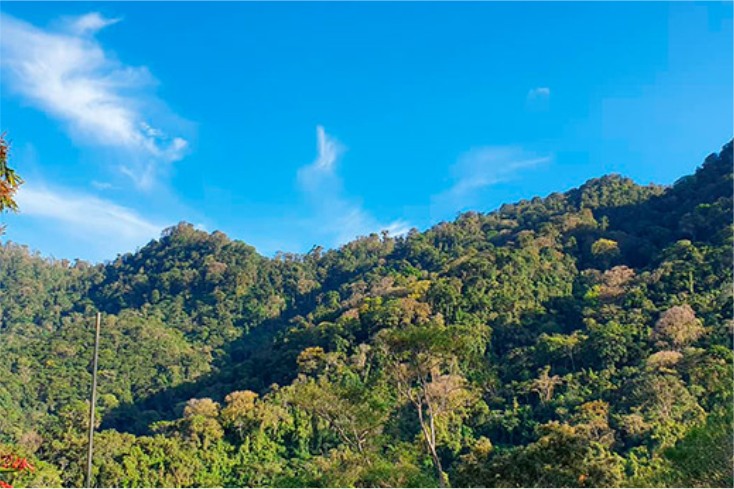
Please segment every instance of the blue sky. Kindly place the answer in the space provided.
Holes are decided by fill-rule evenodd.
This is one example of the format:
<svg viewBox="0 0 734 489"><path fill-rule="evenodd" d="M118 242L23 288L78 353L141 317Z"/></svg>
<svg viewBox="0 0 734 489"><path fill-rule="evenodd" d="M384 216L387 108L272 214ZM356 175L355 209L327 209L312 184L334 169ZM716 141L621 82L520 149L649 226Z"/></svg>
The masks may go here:
<svg viewBox="0 0 734 489"><path fill-rule="evenodd" d="M3 239L26 244L50 257L101 261L143 245L166 227L184 219L208 231L221 230L269 255L279 250L304 253L316 244L332 247L382 228L398 233L454 218L461 210L491 211L503 203L568 189L610 171L625 174L642 183L670 183L691 171L732 137L732 3L723 3L191 3L3 3L0 12L0 127L12 141L12 163L27 182L19 193L20 214L0 217L8 227Z"/></svg>

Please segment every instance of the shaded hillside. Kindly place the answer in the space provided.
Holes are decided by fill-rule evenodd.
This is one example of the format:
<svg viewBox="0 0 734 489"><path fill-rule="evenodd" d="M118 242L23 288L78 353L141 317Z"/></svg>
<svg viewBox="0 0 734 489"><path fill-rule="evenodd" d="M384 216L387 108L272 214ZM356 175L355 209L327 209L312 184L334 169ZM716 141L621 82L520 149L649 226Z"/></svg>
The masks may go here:
<svg viewBox="0 0 734 489"><path fill-rule="evenodd" d="M244 243L182 224L166 230L160 239L102 266L45 260L12 243L0 248L0 430L0 442L43 462L29 484L81 484L92 313L106 312L100 356L100 411L102 422L95 462L98 486L382 486L389 485L534 486L704 485L732 486L732 142L671 187L641 186L617 174L592 180L574 190L505 206L488 214L470 212L427 230L396 238L378 234L360 238L338 249L265 259Z"/></svg>

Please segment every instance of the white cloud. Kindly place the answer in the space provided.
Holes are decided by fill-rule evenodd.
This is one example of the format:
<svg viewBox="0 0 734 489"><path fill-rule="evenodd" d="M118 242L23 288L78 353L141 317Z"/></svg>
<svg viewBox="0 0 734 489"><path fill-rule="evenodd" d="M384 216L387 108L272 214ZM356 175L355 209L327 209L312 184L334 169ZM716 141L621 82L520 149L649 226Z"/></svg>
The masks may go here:
<svg viewBox="0 0 734 489"><path fill-rule="evenodd" d="M391 236L401 236L406 234L410 231L412 227L407 221L401 220L397 220L388 225L385 229Z"/></svg>
<svg viewBox="0 0 734 489"><path fill-rule="evenodd" d="M451 170L455 183L450 191L459 194L464 194L470 191L509 180L520 170L531 168L543 163L550 161L550 157L546 156L540 157L530 155L518 148L510 147L494 147L490 146L473 149L461 155Z"/></svg>
<svg viewBox="0 0 734 489"><path fill-rule="evenodd" d="M120 22L121 18L111 19L104 18L99 12L93 12L74 18L66 19L67 30L72 34L79 35L93 34L107 26Z"/></svg>
<svg viewBox="0 0 734 489"><path fill-rule="evenodd" d="M114 186L109 182L103 182L95 180L91 181L91 185L95 188L99 190L109 190L114 188Z"/></svg>
<svg viewBox="0 0 734 489"><path fill-rule="evenodd" d="M319 125L317 127L317 140L318 156L312 165L312 167L320 171L329 172L333 172L335 163L345 150L345 148L335 139L326 134L323 126Z"/></svg>
<svg viewBox="0 0 734 489"><path fill-rule="evenodd" d="M487 146L470 150L459 157L457 161L451 168L451 187L447 190L432 197L432 214L444 215L449 212L464 210L466 206L474 204L479 191L493 185L514 179L520 171L531 169L551 161L551 156L538 156L530 154L517 147Z"/></svg>
<svg viewBox="0 0 734 489"><path fill-rule="evenodd" d="M341 179L336 172L337 165L346 148L335 138L329 135L320 124L316 129L317 137L317 157L311 164L299 169L298 174L299 186L314 214L303 224L318 230L335 245L341 245L357 237L384 230L395 236L406 233L410 228L408 223L400 220L385 224L380 222L364 209L358 200L345 196Z"/></svg>
<svg viewBox="0 0 734 489"><path fill-rule="evenodd" d="M160 231L166 226L152 222L141 216L133 210L93 196L80 194L76 192L54 190L42 187L36 187L26 184L18 191L17 200L21 214L58 224L63 232L89 241L98 243L105 248L112 245L120 252L127 251L144 244L149 240L160 235Z"/></svg>
<svg viewBox="0 0 734 489"><path fill-rule="evenodd" d="M141 188L150 188L161 165L182 159L188 144L183 138L167 136L164 130L152 126L148 119L152 116L153 106L160 106L148 89L155 83L147 68L126 66L106 52L93 36L99 30L120 20L107 19L96 12L79 17L63 19L57 30L44 30L5 14L0 16L0 63L4 76L3 82L32 105L64 123L65 127L77 141L114 149L123 155L127 165L121 169Z"/></svg>
<svg viewBox="0 0 734 489"><path fill-rule="evenodd" d="M338 140L327 134L322 126L318 125L316 129L317 141L317 156L311 164L300 168L297 175L299 183L304 190L308 192L313 192L319 187L324 186L327 180L331 180L333 184L340 185L341 183L335 173L335 168L337 161L342 155L346 149Z"/></svg>
<svg viewBox="0 0 734 489"><path fill-rule="evenodd" d="M550 97L550 89L547 87L538 87L530 90L527 96L528 100L533 100Z"/></svg>
<svg viewBox="0 0 734 489"><path fill-rule="evenodd" d="M403 220L398 220L388 223L381 223L356 203L337 198L327 201L331 207L329 211L318 216L318 225L323 225L325 230L333 236L334 245L341 245L360 237L385 230L392 236L399 236L407 233L411 228L410 224Z"/></svg>

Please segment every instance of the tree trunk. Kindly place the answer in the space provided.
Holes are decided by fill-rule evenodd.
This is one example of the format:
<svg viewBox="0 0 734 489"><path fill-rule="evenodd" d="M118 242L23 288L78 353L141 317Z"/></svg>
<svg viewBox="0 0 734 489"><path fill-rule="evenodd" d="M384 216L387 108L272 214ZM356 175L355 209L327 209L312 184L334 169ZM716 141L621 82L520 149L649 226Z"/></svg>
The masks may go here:
<svg viewBox="0 0 734 489"><path fill-rule="evenodd" d="M436 450L435 437L435 433L433 423L433 416L430 414L431 425L429 429L423 415L422 405L418 405L417 408L420 423L425 440L427 445L436 471L439 484L439 487L444 488L448 487L448 482L442 468L441 462Z"/></svg>
<svg viewBox="0 0 734 489"><path fill-rule="evenodd" d="M447 479L445 474L442 469L442 465L439 458L437 453L435 447L431 445L430 447L431 455L437 474L439 485L439 487L444 488L449 487Z"/></svg>

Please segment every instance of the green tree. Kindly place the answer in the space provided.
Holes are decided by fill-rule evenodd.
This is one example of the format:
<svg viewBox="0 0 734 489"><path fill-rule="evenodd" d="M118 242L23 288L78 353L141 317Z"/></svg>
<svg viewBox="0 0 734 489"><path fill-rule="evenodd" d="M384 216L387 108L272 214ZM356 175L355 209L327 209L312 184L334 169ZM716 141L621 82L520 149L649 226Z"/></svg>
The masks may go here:
<svg viewBox="0 0 734 489"><path fill-rule="evenodd" d="M439 323L430 323L425 325L414 325L399 329L381 331L379 337L389 368L389 372L396 388L402 399L410 403L414 408L421 430L423 441L430 455L441 487L447 486L448 482L438 451L438 447L441 440L440 434L447 432L448 426L462 419L467 415L468 408L477 400L468 382L458 369L458 358L471 347L471 343L482 336L470 337L467 330L463 330L458 327L447 327Z"/></svg>

